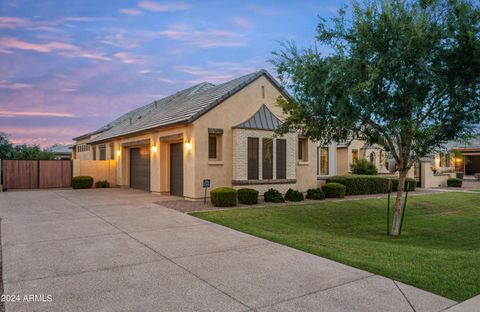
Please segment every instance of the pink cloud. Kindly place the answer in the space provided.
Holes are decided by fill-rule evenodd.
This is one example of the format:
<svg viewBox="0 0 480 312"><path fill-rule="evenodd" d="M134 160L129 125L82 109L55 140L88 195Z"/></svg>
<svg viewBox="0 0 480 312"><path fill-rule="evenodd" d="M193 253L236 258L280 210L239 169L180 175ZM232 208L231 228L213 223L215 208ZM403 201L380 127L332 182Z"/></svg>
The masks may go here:
<svg viewBox="0 0 480 312"><path fill-rule="evenodd" d="M4 117L2 118L8 117L10 118L15 117L67 117L71 118L72 117L76 117L72 114L68 113L48 112L28 111L0 111L0 117Z"/></svg>
<svg viewBox="0 0 480 312"><path fill-rule="evenodd" d="M16 17L0 16L0 28L8 29L12 29L20 27L22 27L30 25L29 21L25 19Z"/></svg>
<svg viewBox="0 0 480 312"><path fill-rule="evenodd" d="M191 6L191 5L184 3L179 3L181 2L176 3L174 2L164 3L160 3L152 1L142 1L137 5L140 7L146 10L158 12L166 12L182 10L186 10L192 7Z"/></svg>
<svg viewBox="0 0 480 312"><path fill-rule="evenodd" d="M249 20L243 17L235 17L233 20L234 23L239 26L245 29L251 30L254 26L253 23Z"/></svg>
<svg viewBox="0 0 480 312"><path fill-rule="evenodd" d="M34 51L42 53L46 53L55 51L63 56L70 57L79 57L92 59L99 60L110 60L110 58L103 55L83 50L78 47L68 43L60 42L36 43L32 43L10 37L4 37L0 39L0 48L7 50L11 49L28 50Z"/></svg>
<svg viewBox="0 0 480 312"><path fill-rule="evenodd" d="M144 13L140 10L129 8L123 8L119 10L121 13L132 16L139 16L143 14Z"/></svg>
<svg viewBox="0 0 480 312"><path fill-rule="evenodd" d="M174 40L180 41L185 43L203 48L228 47L245 46L246 41L243 35L238 34L230 31L218 29L212 29L204 31L197 31L185 29L185 30L171 28L157 33L159 36Z"/></svg>
<svg viewBox="0 0 480 312"><path fill-rule="evenodd" d="M127 64L143 64L146 62L143 59L134 57L131 53L125 52L119 52L115 54L116 57L124 63Z"/></svg>

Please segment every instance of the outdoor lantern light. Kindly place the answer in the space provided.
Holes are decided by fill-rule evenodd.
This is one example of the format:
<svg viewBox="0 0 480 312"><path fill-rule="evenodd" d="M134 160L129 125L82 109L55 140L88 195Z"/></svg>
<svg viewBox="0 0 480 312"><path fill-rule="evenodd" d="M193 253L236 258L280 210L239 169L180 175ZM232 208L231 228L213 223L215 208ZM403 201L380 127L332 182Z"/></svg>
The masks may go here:
<svg viewBox="0 0 480 312"><path fill-rule="evenodd" d="M184 144L184 146L186 150L190 150L192 146L189 140L187 140Z"/></svg>
<svg viewBox="0 0 480 312"><path fill-rule="evenodd" d="M121 151L119 148L116 152L117 156L120 156L121 152Z"/></svg>
<svg viewBox="0 0 480 312"><path fill-rule="evenodd" d="M157 151L157 147L154 145L152 146L151 147L151 151L154 153L158 152Z"/></svg>

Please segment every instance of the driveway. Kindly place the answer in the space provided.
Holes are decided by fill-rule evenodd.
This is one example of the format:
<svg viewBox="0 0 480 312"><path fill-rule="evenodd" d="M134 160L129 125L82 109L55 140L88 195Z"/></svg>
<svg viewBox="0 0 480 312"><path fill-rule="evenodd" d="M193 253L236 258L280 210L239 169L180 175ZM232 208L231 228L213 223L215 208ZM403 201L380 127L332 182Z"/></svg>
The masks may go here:
<svg viewBox="0 0 480 312"><path fill-rule="evenodd" d="M455 302L395 281L207 222L152 203L160 200L171 201L172 197L152 195L141 191L123 189L95 189L89 190L31 191L0 193L0 207L5 295L19 295L17 302L6 302L7 311L260 311L438 311L453 306Z"/></svg>

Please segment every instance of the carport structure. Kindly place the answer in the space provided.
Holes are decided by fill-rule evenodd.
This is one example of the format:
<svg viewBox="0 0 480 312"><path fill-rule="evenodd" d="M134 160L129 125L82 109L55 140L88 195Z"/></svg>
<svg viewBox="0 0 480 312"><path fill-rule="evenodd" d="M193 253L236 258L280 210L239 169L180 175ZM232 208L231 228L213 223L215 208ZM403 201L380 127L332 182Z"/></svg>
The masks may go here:
<svg viewBox="0 0 480 312"><path fill-rule="evenodd" d="M0 214L2 218L2 245L5 294L21 294L52 295L52 302L7 302L7 311L255 311L439 311L454 305L452 301L395 281L214 224L165 208L151 202L175 199L169 196L157 196L133 189L98 189L94 190L79 190L8 192L0 195Z"/></svg>

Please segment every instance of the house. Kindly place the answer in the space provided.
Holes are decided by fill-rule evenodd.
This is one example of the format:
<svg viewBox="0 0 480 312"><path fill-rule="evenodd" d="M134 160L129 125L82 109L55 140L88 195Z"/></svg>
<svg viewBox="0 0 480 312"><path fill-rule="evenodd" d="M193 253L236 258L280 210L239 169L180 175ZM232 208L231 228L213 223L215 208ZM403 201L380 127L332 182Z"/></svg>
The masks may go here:
<svg viewBox="0 0 480 312"><path fill-rule="evenodd" d="M452 171L464 172L467 175L473 175L476 173L480 173L480 136L477 136L472 139L465 142L461 142L453 141L446 144L445 148L446 152L435 154L432 164L439 172Z"/></svg>
<svg viewBox="0 0 480 312"><path fill-rule="evenodd" d="M316 144L297 133L292 132L280 137L273 136L275 130L282 122L283 112L276 104L278 96L289 96L266 70L262 70L218 85L204 82L129 112L97 130L75 138L75 161L103 162L107 160L115 162L115 183L120 186L135 188L162 194L171 194L191 199L199 199L204 196L203 181L209 179L212 188L227 186L237 188L250 187L263 192L270 188L275 188L283 192L290 188L304 191L317 186L317 151ZM82 174L81 169L74 172Z"/></svg>
<svg viewBox="0 0 480 312"><path fill-rule="evenodd" d="M350 167L353 162L358 159L366 159L376 165L379 174L390 174L388 167L388 163L384 149L379 146L367 144L363 141L355 139L350 139L344 142L334 143L327 146L317 145L317 152L318 163L317 170L317 176L321 179L335 175L345 175L351 173Z"/></svg>
<svg viewBox="0 0 480 312"><path fill-rule="evenodd" d="M66 159L64 160L72 159L72 145L68 145L56 144L47 149L47 150L53 154L54 154L54 159L59 160L61 160Z"/></svg>

